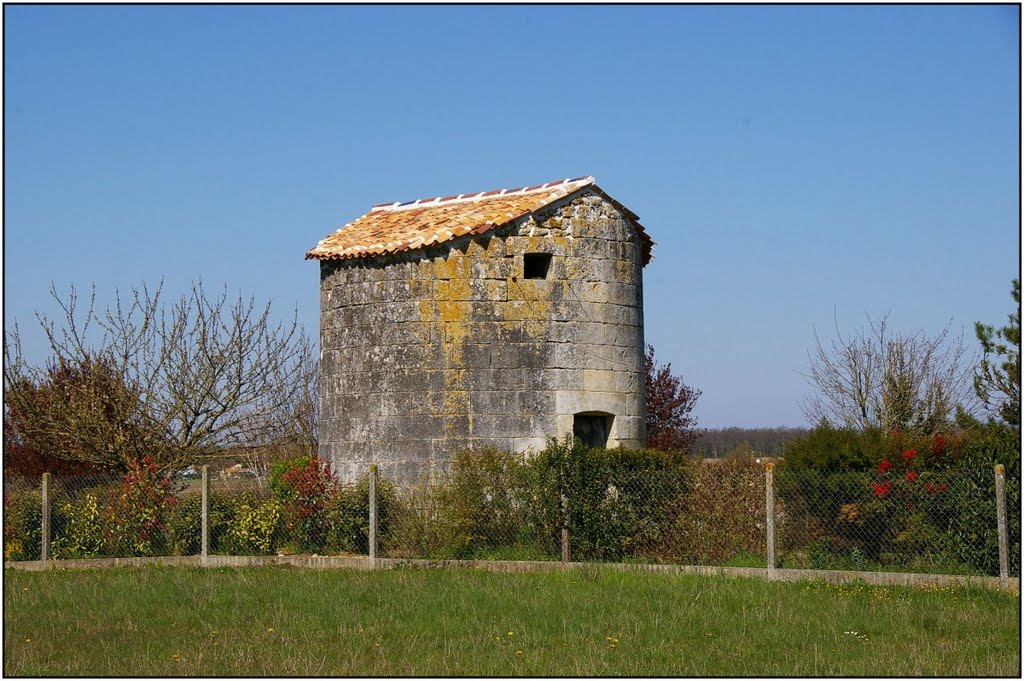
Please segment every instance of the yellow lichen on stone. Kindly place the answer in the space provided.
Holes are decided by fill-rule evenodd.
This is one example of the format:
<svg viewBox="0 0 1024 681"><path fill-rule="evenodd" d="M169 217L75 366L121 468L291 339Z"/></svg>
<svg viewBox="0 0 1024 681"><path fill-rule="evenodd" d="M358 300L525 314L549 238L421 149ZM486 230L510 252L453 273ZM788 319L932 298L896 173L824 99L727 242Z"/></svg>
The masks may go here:
<svg viewBox="0 0 1024 681"><path fill-rule="evenodd" d="M625 260L615 260L614 273L615 281L622 283L632 283L634 279L634 268L632 262Z"/></svg>
<svg viewBox="0 0 1024 681"><path fill-rule="evenodd" d="M497 304L503 320L520 321L525 323L524 329L530 338L542 338L546 335L550 325L550 315L551 309L550 296L553 289L553 283L548 281L537 281L529 280L521 281L509 279L508 304Z"/></svg>
<svg viewBox="0 0 1024 681"><path fill-rule="evenodd" d="M454 254L446 258L439 258L434 260L432 273L435 279L433 288L435 298L430 302L430 311L442 326L443 379L444 393L440 412L447 416L469 415L469 394L465 389L464 346L471 333L471 304L469 300L471 291L471 258ZM466 434L454 432L455 422L449 419L444 425L445 437L457 438ZM421 317L425 310L421 302Z"/></svg>
<svg viewBox="0 0 1024 681"><path fill-rule="evenodd" d="M471 280L467 278L453 278L448 283L448 297L450 300L463 301L470 299L473 295Z"/></svg>
<svg viewBox="0 0 1024 681"><path fill-rule="evenodd" d="M465 256L457 253L452 253L447 259L438 259L441 264L441 269L445 272L445 277L450 279L459 278L466 278L470 276L471 262L471 258Z"/></svg>
<svg viewBox="0 0 1024 681"><path fill-rule="evenodd" d="M573 281L581 281L585 280L584 273L584 268L579 258L567 258L565 265L565 280L567 283Z"/></svg>

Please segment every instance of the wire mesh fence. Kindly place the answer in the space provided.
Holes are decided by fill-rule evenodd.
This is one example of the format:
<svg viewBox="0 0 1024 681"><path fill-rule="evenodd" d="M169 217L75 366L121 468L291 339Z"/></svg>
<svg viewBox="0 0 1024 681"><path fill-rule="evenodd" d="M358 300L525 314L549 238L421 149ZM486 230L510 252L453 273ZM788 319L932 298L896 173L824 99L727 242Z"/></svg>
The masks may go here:
<svg viewBox="0 0 1024 681"><path fill-rule="evenodd" d="M1000 556L996 477L992 470L960 469L949 472L868 472L777 469L770 475L755 461L686 462L677 466L607 466L586 470L533 465L527 458L503 457L478 466L462 467L428 484L398 486L385 479L375 479L373 532L369 475L345 485L317 461L287 471L275 480L225 468L209 473L205 509L201 466L190 466L169 475L140 464L123 474L48 478L44 495L42 479L4 478L4 555L6 560L39 560L45 544L47 559L200 555L206 519L207 553L214 555L368 555L373 533L377 555L385 558L629 562L764 568L772 560L768 540L774 538L774 567L975 575L1000 575ZM1020 480L1012 475L1005 479L1008 574L1020 575Z"/></svg>
<svg viewBox="0 0 1024 681"><path fill-rule="evenodd" d="M368 548L369 522L369 486L367 476L351 484L341 484L318 465L284 474L284 484L275 485L259 477L211 477L209 509L210 553L224 555L283 555L304 554L327 555L366 555Z"/></svg>
<svg viewBox="0 0 1024 681"><path fill-rule="evenodd" d="M950 472L895 473L833 472L782 469L775 476L780 502L777 516L780 567L948 574L996 575L1000 574L995 479L993 470L961 469ZM1006 486L1010 574L1020 576L1020 480L1008 476Z"/></svg>
<svg viewBox="0 0 1024 681"><path fill-rule="evenodd" d="M4 495L4 555L7 560L36 560L43 557L43 533L49 534L44 546L48 559L189 555L196 553L200 523L198 499L191 499L184 481L140 467L124 474L106 473L84 476L45 476L45 480L5 476Z"/></svg>
<svg viewBox="0 0 1024 681"><path fill-rule="evenodd" d="M576 561L645 562L704 565L765 565L765 475L760 465L725 464L693 467L689 474L661 469L633 468L560 485L557 477L523 466L482 475L464 472L446 476L435 483L395 490L395 512L382 536L382 554L389 557L444 559L562 560L564 534L568 537L569 559Z"/></svg>

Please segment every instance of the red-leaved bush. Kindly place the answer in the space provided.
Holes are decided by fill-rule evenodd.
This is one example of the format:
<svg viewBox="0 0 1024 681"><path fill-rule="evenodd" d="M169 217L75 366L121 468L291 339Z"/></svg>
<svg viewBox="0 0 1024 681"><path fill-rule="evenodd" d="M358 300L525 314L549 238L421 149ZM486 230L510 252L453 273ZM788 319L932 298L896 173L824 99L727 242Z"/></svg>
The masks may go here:
<svg viewBox="0 0 1024 681"><path fill-rule="evenodd" d="M646 408L646 447L650 449L686 451L692 449L702 432L697 426L697 418L691 414L701 391L684 384L681 378L671 373L671 363L658 367L655 362L653 346L647 344L645 356L646 379L645 384Z"/></svg>
<svg viewBox="0 0 1024 681"><path fill-rule="evenodd" d="M128 470L114 489L114 495L105 509L108 522L108 542L116 552L128 555L147 556L164 549L167 516L171 508L177 504L178 500L172 489L172 483L167 474L161 471L153 458L147 455L140 461L130 461Z"/></svg>
<svg viewBox="0 0 1024 681"><path fill-rule="evenodd" d="M272 472L272 488L278 501L282 503L285 526L295 540L302 551L322 551L328 542L333 525L332 517L329 511L338 494L338 488L329 465L315 456L301 457L284 462Z"/></svg>

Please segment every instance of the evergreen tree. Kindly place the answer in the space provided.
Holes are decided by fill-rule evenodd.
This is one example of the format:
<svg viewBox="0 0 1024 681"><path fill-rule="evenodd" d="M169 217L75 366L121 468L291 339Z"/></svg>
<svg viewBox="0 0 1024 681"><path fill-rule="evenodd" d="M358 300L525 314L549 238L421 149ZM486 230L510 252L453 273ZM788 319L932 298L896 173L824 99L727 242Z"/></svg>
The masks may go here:
<svg viewBox="0 0 1024 681"><path fill-rule="evenodd" d="M1017 307L1009 316L1009 324L997 330L991 326L976 322L975 331L984 351L984 355L974 379L974 386L979 398L1006 423L1019 428L1021 414L1020 391L1020 353L1021 343L1020 280L1014 278L1011 294Z"/></svg>

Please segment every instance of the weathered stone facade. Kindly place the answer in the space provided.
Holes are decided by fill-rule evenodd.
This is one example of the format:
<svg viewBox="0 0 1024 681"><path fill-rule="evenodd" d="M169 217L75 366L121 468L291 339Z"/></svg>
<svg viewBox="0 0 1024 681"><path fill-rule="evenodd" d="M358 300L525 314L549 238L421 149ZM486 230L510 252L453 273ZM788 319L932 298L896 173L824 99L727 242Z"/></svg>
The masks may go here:
<svg viewBox="0 0 1024 681"><path fill-rule="evenodd" d="M439 245L370 258L321 261L321 457L331 460L341 479L351 480L365 473L370 463L377 463L385 477L409 484L448 469L455 452L489 445L518 452L543 448L549 436L562 436L585 424L585 414L603 414L608 446L640 446L644 439L644 353L641 242L634 222L596 192L584 190L485 234L459 237ZM549 254L546 276L524 278L524 256L530 255L526 274L537 276Z"/></svg>

